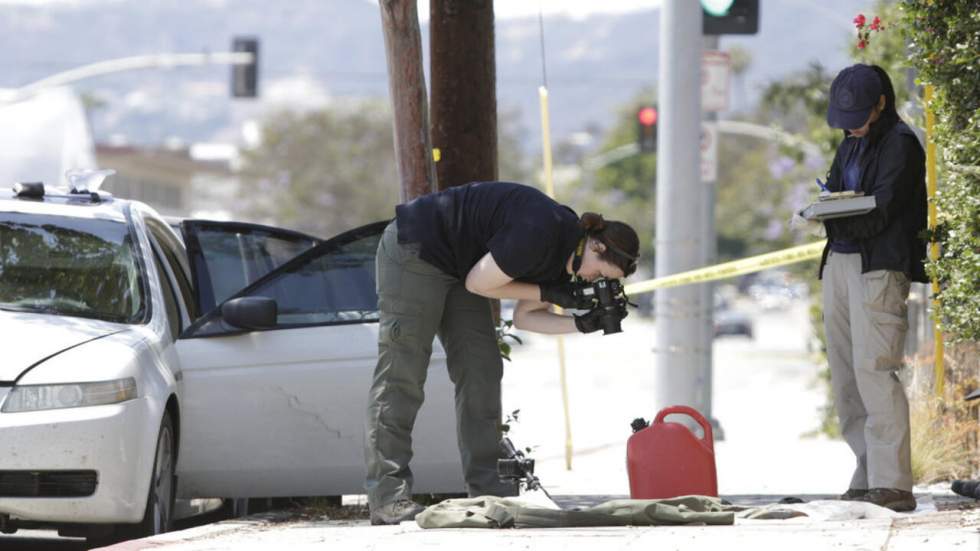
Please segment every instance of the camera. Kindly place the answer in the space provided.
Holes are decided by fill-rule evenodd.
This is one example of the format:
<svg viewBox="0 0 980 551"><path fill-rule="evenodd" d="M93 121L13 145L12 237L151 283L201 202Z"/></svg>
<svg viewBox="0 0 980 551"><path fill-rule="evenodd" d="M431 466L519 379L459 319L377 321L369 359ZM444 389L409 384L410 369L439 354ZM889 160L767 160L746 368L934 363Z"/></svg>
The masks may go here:
<svg viewBox="0 0 980 551"><path fill-rule="evenodd" d="M499 443L504 457L497 460L497 467L498 475L501 481L522 484L529 490L540 490L550 497L547 492L541 485L539 480L534 474L535 461L527 457L515 447L509 438L503 437Z"/></svg>
<svg viewBox="0 0 980 551"><path fill-rule="evenodd" d="M629 303L621 283L618 279L604 279L596 279L592 284L592 291L595 298L595 306L592 311L599 310L600 324L603 330L603 334L607 335L622 332L621 321L625 315L626 308Z"/></svg>

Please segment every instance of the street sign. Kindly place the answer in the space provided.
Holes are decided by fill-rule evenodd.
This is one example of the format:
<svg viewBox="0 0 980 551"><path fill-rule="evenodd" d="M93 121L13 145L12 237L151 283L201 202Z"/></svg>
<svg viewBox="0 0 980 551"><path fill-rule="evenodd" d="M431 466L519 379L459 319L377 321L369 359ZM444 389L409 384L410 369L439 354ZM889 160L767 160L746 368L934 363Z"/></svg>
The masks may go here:
<svg viewBox="0 0 980 551"><path fill-rule="evenodd" d="M728 110L728 100L730 85L730 57L727 52L715 51L706 51L702 53L701 74L701 94L702 112L716 112Z"/></svg>
<svg viewBox="0 0 980 551"><path fill-rule="evenodd" d="M700 173L702 182L717 182L718 151L718 138L719 134L717 124L713 123L703 122L701 126L700 153Z"/></svg>

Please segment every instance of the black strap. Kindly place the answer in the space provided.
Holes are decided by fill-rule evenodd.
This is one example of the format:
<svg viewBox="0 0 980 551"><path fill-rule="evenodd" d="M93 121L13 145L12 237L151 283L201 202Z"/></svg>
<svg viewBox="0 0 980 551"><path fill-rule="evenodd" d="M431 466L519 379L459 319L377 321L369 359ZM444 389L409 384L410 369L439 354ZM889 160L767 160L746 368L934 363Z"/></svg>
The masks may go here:
<svg viewBox="0 0 980 551"><path fill-rule="evenodd" d="M573 259L572 270L572 279L577 278L577 273L581 267L583 257L587 238L583 237L579 242L576 248L575 255Z"/></svg>

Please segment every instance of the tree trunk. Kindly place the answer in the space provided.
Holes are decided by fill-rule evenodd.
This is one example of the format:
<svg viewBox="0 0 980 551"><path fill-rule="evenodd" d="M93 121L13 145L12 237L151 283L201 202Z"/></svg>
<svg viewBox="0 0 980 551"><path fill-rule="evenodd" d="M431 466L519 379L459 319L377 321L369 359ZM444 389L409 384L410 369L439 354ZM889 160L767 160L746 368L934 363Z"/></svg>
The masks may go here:
<svg viewBox="0 0 980 551"><path fill-rule="evenodd" d="M381 0L380 4L383 26L389 84L389 91L393 107L395 151L401 190L401 201L404 202L437 189L436 178L432 157L432 149L429 127L427 97L423 69L421 39L417 13L416 0Z"/></svg>
<svg viewBox="0 0 980 551"><path fill-rule="evenodd" d="M497 180L497 114L495 80L494 15L492 0L430 0L430 39L432 91L432 144L440 150L441 157L436 167L440 189L476 181Z"/></svg>

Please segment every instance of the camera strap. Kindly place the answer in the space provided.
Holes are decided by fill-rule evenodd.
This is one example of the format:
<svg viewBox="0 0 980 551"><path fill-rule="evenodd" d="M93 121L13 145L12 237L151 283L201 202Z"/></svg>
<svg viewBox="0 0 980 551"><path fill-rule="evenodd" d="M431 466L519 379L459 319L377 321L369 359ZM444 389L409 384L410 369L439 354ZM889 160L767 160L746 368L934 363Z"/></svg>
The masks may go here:
<svg viewBox="0 0 980 551"><path fill-rule="evenodd" d="M587 237L580 238L580 240L576 248L575 255L573 259L572 268L572 274L573 280L578 272L581 267L585 248L587 239Z"/></svg>

